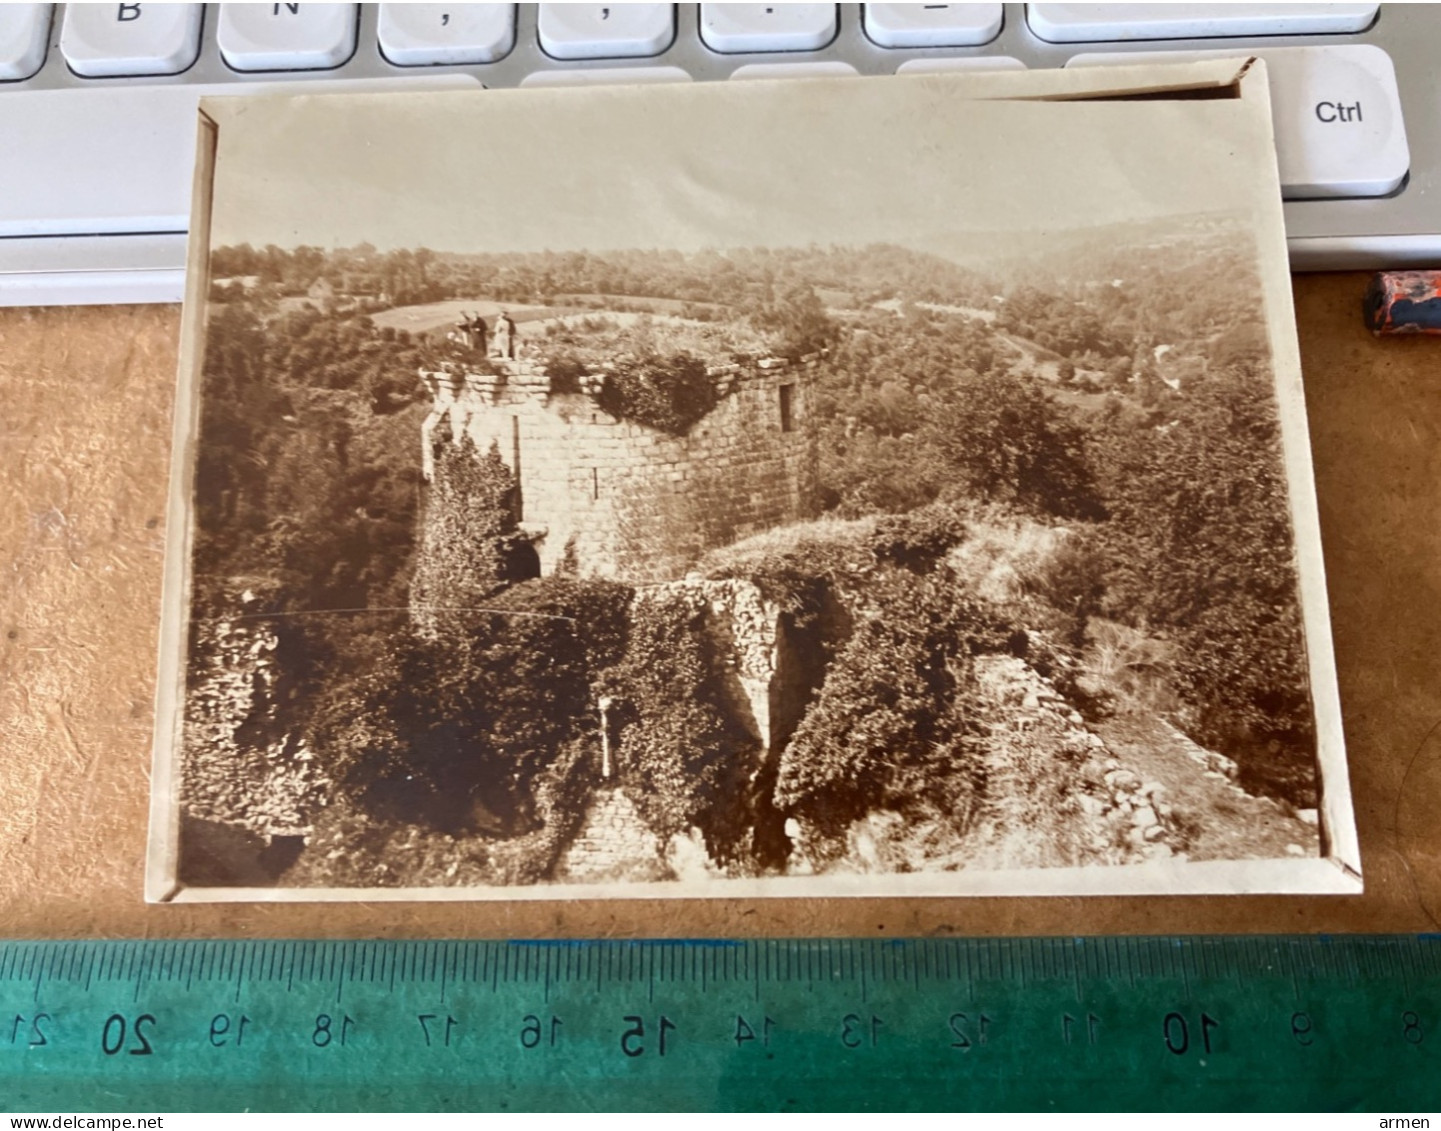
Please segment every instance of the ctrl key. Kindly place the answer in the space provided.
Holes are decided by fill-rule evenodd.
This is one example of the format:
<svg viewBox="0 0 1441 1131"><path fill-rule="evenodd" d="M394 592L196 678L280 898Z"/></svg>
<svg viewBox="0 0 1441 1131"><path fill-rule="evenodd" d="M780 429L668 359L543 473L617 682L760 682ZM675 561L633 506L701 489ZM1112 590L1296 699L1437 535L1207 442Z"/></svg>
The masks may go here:
<svg viewBox="0 0 1441 1131"><path fill-rule="evenodd" d="M1270 68L1279 160L1291 167L1284 194L1290 199L1380 196L1394 191L1403 183L1411 163L1393 64L1388 54L1371 44L1280 49L1260 53Z"/></svg>
<svg viewBox="0 0 1441 1131"><path fill-rule="evenodd" d="M1400 188L1410 168L1410 155L1394 67L1387 52L1369 43L1336 45L1199 51L1088 54L1074 58L1067 66L1092 65L1105 62L1157 62L1254 55L1264 60L1269 79L1278 168L1283 196L1288 200L1384 196Z"/></svg>

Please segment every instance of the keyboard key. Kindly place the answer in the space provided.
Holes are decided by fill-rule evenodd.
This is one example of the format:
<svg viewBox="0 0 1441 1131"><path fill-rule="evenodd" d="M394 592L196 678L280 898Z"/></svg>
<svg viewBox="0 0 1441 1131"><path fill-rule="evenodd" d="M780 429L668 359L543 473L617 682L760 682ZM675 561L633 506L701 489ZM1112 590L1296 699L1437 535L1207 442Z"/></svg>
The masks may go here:
<svg viewBox="0 0 1441 1131"><path fill-rule="evenodd" d="M225 3L221 5L217 38L223 59L233 69L246 72L325 69L337 68L354 54L357 35L357 9L355 4L298 3Z"/></svg>
<svg viewBox="0 0 1441 1131"><path fill-rule="evenodd" d="M521 80L519 86L528 87L683 82L693 82L692 76L681 68L670 66L647 66L643 67L617 67L593 69L552 69L531 73Z"/></svg>
<svg viewBox="0 0 1441 1131"><path fill-rule="evenodd" d="M121 303L179 303L183 298L186 233L160 235L96 236L83 235L0 240L0 307Z"/></svg>
<svg viewBox="0 0 1441 1131"><path fill-rule="evenodd" d="M1285 198L1294 199L1384 196L1400 186L1410 167L1410 155L1392 60L1383 50L1371 45L1336 45L1311 47L1247 48L1244 53L1264 58L1268 70L1279 173ZM1192 52L1141 52L1084 54L1069 61L1068 67L1236 56L1235 49Z"/></svg>
<svg viewBox="0 0 1441 1131"><path fill-rule="evenodd" d="M1024 61L1010 56L983 56L922 59L911 59L901 64L897 69L897 73L932 73L950 71L960 71L1023 70L1027 69Z"/></svg>
<svg viewBox="0 0 1441 1131"><path fill-rule="evenodd" d="M183 232L189 225L191 185L194 176L197 106L201 96L423 90L482 89L478 79L468 73L419 73L372 79L273 80L207 84L115 85L98 97L94 89L14 89L0 94L0 237L19 236ZM84 138L84 144L56 145L55 138ZM0 238L0 253L9 242Z"/></svg>
<svg viewBox="0 0 1441 1131"><path fill-rule="evenodd" d="M493 3L413 4L382 3L379 11L378 36L381 52L389 62L402 66L490 63L501 59L512 50L515 40L515 8L513 4Z"/></svg>
<svg viewBox="0 0 1441 1131"><path fill-rule="evenodd" d="M1027 21L1032 32L1043 41L1062 43L1336 33L1357 32L1368 28L1376 17L1380 4L1333 3L1221 4L1039 4L1027 4Z"/></svg>
<svg viewBox="0 0 1441 1131"><path fill-rule="evenodd" d="M675 39L674 5L649 3L585 4L544 3L539 5L538 31L541 48L553 58L572 60L597 58L654 56L664 52Z"/></svg>
<svg viewBox="0 0 1441 1131"><path fill-rule="evenodd" d="M857 69L846 62L835 60L805 61L745 64L737 68L729 77L734 80L785 78L842 77L859 75Z"/></svg>
<svg viewBox="0 0 1441 1131"><path fill-rule="evenodd" d="M36 3L0 4L0 81L14 81L28 78L39 71L45 59L53 5Z"/></svg>
<svg viewBox="0 0 1441 1131"><path fill-rule="evenodd" d="M781 3L772 5L743 3L702 3L700 25L702 40L711 50L722 53L742 53L817 50L829 44L837 34L837 17L835 4Z"/></svg>
<svg viewBox="0 0 1441 1131"><path fill-rule="evenodd" d="M199 56L203 4L171 4L146 1L138 3L68 4L65 9L59 48L71 70L84 77L104 77L177 74L189 68Z"/></svg>
<svg viewBox="0 0 1441 1131"><path fill-rule="evenodd" d="M1003 24L1003 5L997 3L924 4L864 4L863 25L866 35L879 46L893 48L972 46L988 43L999 35Z"/></svg>

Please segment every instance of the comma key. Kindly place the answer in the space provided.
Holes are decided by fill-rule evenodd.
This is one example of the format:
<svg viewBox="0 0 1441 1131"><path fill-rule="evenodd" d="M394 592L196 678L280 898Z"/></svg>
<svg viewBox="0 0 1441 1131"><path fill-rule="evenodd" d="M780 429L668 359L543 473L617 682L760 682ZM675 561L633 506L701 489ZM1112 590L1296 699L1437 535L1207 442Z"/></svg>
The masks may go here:
<svg viewBox="0 0 1441 1131"><path fill-rule="evenodd" d="M379 10L378 35L381 51L389 62L402 66L491 63L501 59L511 51L515 42L515 5L503 3L382 3Z"/></svg>
<svg viewBox="0 0 1441 1131"><path fill-rule="evenodd" d="M572 60L592 58L643 57L659 55L670 47L675 37L674 5L650 3L582 4L543 3L538 6L537 27L541 48L553 58Z"/></svg>
<svg viewBox="0 0 1441 1131"><path fill-rule="evenodd" d="M1386 52L1373 45L1246 48L1244 52L1264 59L1269 76L1278 166L1284 197L1289 200L1384 196L1401 186L1410 167L1410 156L1393 64ZM1068 67L1124 62L1188 61L1207 57L1236 57L1238 51L1211 50L1198 52L1112 52L1075 56Z"/></svg>

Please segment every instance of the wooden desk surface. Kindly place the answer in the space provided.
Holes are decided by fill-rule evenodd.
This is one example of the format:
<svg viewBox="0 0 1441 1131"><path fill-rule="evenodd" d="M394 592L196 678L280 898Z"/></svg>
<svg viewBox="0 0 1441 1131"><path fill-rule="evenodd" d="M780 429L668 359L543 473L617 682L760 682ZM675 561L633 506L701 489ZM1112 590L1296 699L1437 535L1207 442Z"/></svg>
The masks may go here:
<svg viewBox="0 0 1441 1131"><path fill-rule="evenodd" d="M141 899L168 456L179 307L0 309L0 783L0 937L417 937L1091 934L1095 933L1416 931L1441 929L1441 437L1441 339L1374 340L1358 315L1365 274L1298 277L1295 287L1345 723L1367 889L1362 897L1292 897L808 900L406 905L145 905Z"/></svg>

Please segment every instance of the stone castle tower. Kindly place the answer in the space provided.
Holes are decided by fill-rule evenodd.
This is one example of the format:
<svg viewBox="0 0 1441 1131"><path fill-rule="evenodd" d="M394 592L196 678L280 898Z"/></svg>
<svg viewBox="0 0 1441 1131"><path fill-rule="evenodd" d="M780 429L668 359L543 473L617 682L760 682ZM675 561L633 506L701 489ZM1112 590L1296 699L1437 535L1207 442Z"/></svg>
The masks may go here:
<svg viewBox="0 0 1441 1131"><path fill-rule="evenodd" d="M821 357L812 353L793 362L777 358L709 367L720 397L716 407L680 437L608 414L595 401L604 373L585 378L580 392L555 392L542 360L491 359L497 374L478 374L453 363L444 370L421 372L434 402L421 430L425 480L432 479L437 428L448 420L451 443L468 434L482 453L495 447L517 481L519 520L537 552L542 575L553 573L564 562L572 562L578 574L653 583L681 578L703 552L775 526L815 516L818 504L816 439L810 424L809 383Z"/></svg>

